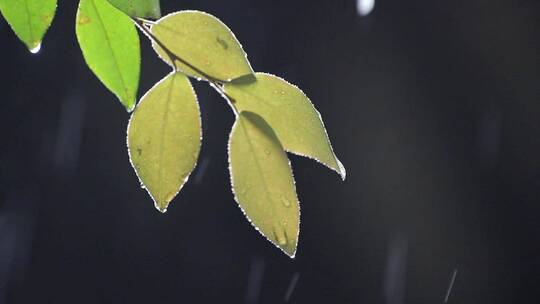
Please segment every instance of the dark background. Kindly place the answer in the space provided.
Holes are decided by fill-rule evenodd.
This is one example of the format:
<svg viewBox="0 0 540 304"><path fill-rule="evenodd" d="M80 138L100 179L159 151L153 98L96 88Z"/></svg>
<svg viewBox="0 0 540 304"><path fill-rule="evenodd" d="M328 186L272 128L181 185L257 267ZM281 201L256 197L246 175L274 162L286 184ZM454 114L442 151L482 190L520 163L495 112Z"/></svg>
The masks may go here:
<svg viewBox="0 0 540 304"><path fill-rule="evenodd" d="M227 167L226 142L234 117L226 103L204 83L195 83L203 113L204 140L197 170L164 215L157 212L130 165L126 149L127 112L86 67L74 36L75 1L60 1L57 16L39 54L31 55L1 19L0 35L0 303L287 303L443 303L453 274L458 271L447 303L538 303L540 299L540 2L531 0L480 0L446 1L420 0L379 0L369 17L358 16L355 0L300 1L206 0L161 1L164 13L182 9L200 9L218 16L234 31L248 53L254 70L275 73L302 87L322 114L335 150L349 172L345 183L333 172L309 160L291 155L303 211L298 256L293 261L267 242L248 224L232 197ZM156 57L144 37L141 95L168 72L168 67Z"/></svg>

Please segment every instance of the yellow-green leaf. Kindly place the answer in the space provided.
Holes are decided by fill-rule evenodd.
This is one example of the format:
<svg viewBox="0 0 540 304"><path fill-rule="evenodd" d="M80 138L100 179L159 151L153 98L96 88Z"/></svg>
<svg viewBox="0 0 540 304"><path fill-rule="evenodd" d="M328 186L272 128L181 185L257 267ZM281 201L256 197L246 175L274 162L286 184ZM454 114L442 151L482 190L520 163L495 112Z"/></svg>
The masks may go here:
<svg viewBox="0 0 540 304"><path fill-rule="evenodd" d="M227 81L254 73L240 44L231 31L218 19L213 16L203 12L193 11L182 11L165 16L156 22L151 28L151 32L168 51L191 65L191 67L177 60L175 64L177 68L192 77L212 80ZM154 48L165 61L171 64L170 56L157 44L153 43Z"/></svg>
<svg viewBox="0 0 540 304"><path fill-rule="evenodd" d="M20 40L24 42L28 48L33 53L37 53L40 49L41 43L44 36L51 24L54 17L57 5L57 0L0 0L0 11Z"/></svg>
<svg viewBox="0 0 540 304"><path fill-rule="evenodd" d="M229 161L232 187L237 202L252 225L270 241L291 257L295 256L298 240L300 219L300 210L293 176L289 161L284 150L272 128L257 114L249 112L241 112L233 127L229 141Z"/></svg>
<svg viewBox="0 0 540 304"><path fill-rule="evenodd" d="M81 0L78 9L76 24L76 33L84 57L88 66L107 88L115 94L128 111L133 110L136 100L139 82L141 58L139 37L134 24L129 17L114 7L106 0Z"/></svg>
<svg viewBox="0 0 540 304"><path fill-rule="evenodd" d="M306 95L297 87L276 76L262 73L256 73L256 81L248 82L234 82L226 84L224 88L227 95L231 97L239 111L250 111L259 114L272 126L285 150L289 152L314 159L339 173L344 180L347 172L334 153L320 115Z"/></svg>
<svg viewBox="0 0 540 304"><path fill-rule="evenodd" d="M130 16L136 18L136 17L143 18L151 18L156 19L161 17L160 2L159 0L107 0L112 4L119 9Z"/></svg>
<svg viewBox="0 0 540 304"><path fill-rule="evenodd" d="M197 162L201 143L201 124L199 107L195 93L187 77L180 73L171 73L146 93L132 115L128 127L127 135L128 149L131 162L142 184L147 190L154 201L156 208L162 212L165 212L169 204L187 181Z"/></svg>

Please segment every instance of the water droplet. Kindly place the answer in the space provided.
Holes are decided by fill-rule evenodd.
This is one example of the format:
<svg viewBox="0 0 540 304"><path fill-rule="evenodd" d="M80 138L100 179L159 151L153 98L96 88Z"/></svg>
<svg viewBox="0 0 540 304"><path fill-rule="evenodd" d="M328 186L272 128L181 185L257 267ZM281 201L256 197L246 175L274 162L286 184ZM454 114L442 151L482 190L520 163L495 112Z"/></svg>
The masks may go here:
<svg viewBox="0 0 540 304"><path fill-rule="evenodd" d="M205 64L206 66L210 66L211 65L211 61L207 60L206 59Z"/></svg>
<svg viewBox="0 0 540 304"><path fill-rule="evenodd" d="M30 52L33 54L37 54L41 49L41 43L39 44L35 47L32 49L30 49Z"/></svg>
<svg viewBox="0 0 540 304"><path fill-rule="evenodd" d="M286 246L288 242L287 237L287 236L284 230L280 228L278 229L274 228L273 230L274 234L274 237L279 245L280 246ZM283 232L281 233L277 233L277 230Z"/></svg>
<svg viewBox="0 0 540 304"><path fill-rule="evenodd" d="M269 150L265 150L264 152L268 157L271 153L271 151Z"/></svg>
<svg viewBox="0 0 540 304"><path fill-rule="evenodd" d="M165 199L167 203L173 200L176 195L176 193L175 192L171 192L166 195Z"/></svg>
<svg viewBox="0 0 540 304"><path fill-rule="evenodd" d="M290 207L291 205L291 204L290 200L285 197L286 196L281 196L281 200L284 206L286 207Z"/></svg>
<svg viewBox="0 0 540 304"><path fill-rule="evenodd" d="M81 15L81 16L78 21L79 26L80 25L84 25L90 22L92 20L87 16Z"/></svg>
<svg viewBox="0 0 540 304"><path fill-rule="evenodd" d="M343 181L344 179L345 181L346 175L346 170L343 164L336 158L337 163L339 168L339 172L338 172L340 175Z"/></svg>
<svg viewBox="0 0 540 304"><path fill-rule="evenodd" d="M286 95L286 92L282 90L283 91L280 91L281 96L282 95Z"/></svg>

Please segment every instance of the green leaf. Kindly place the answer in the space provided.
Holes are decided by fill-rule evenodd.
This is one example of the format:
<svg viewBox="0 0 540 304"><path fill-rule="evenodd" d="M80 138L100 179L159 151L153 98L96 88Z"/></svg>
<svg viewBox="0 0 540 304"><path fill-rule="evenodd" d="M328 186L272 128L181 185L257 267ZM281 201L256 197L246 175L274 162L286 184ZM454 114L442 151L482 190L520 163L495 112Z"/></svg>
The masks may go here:
<svg viewBox="0 0 540 304"><path fill-rule="evenodd" d="M201 144L201 125L199 108L196 96L187 77L180 73L171 73L146 93L132 115L128 127L127 135L128 149L131 162L142 184L153 199L158 210L165 212L170 202L177 194L185 183L196 164Z"/></svg>
<svg viewBox="0 0 540 304"><path fill-rule="evenodd" d="M339 173L344 180L347 172L334 153L320 115L306 95L297 87L290 84L284 80L272 75L257 72L255 82L243 82L239 81L225 84L224 89L227 95L231 97L239 111L250 111L259 114L272 126L285 149L289 152L314 159Z"/></svg>
<svg viewBox="0 0 540 304"><path fill-rule="evenodd" d="M139 37L134 24L130 18L115 8L106 0L80 0L76 23L76 33L84 57L88 66L107 88L115 94L128 111L132 111L135 105L139 82L141 58Z"/></svg>
<svg viewBox="0 0 540 304"><path fill-rule="evenodd" d="M253 73L246 54L232 32L218 19L206 13L195 11L183 11L168 15L158 20L156 24L151 27L152 34L160 41L161 45L154 43L154 48L163 60L171 65L171 60L168 54L163 50L162 45L177 57L190 64L189 66L176 59L175 63L179 70L190 76L209 80L228 81Z"/></svg>
<svg viewBox="0 0 540 304"><path fill-rule="evenodd" d="M128 15L135 18L149 18L156 19L161 17L160 0L108 0L110 3Z"/></svg>
<svg viewBox="0 0 540 304"><path fill-rule="evenodd" d="M283 148L271 127L257 114L249 112L241 112L233 127L229 141L229 161L232 187L236 200L252 225L270 241L291 257L295 256L298 239L300 210L293 177L289 161Z"/></svg>
<svg viewBox="0 0 540 304"><path fill-rule="evenodd" d="M50 26L54 17L57 5L57 0L0 0L0 11L20 40L24 42L28 48L33 53L37 53L40 49L42 40L46 32Z"/></svg>

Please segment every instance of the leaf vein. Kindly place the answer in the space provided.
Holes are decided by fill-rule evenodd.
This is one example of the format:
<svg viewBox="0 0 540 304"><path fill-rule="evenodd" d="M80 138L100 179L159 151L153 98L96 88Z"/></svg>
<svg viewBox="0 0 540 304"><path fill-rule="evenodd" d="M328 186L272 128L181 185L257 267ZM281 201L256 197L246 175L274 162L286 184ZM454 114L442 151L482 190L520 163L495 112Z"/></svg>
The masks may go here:
<svg viewBox="0 0 540 304"><path fill-rule="evenodd" d="M124 89L124 93L127 93L128 89L126 83L126 82L121 72L117 57L112 46L111 39L103 22L103 20L99 11L96 5L95 4L94 0L90 0L90 1L96 12L96 14L98 18L99 23L104 32L107 44L112 55L113 61L116 68L117 74L118 74L121 81L122 86ZM127 97L129 96L125 96L123 97ZM130 102L128 101L126 100L126 102Z"/></svg>
<svg viewBox="0 0 540 304"><path fill-rule="evenodd" d="M165 108L164 110L160 133L161 137L159 145L160 150L158 164L159 168L158 169L158 180L160 184L163 182L163 169L162 171L163 165L164 149L163 145L165 140L166 126L168 122L169 112L169 108L171 96L172 91L174 86L174 82L176 75L173 75L171 81L170 85L167 92L167 97L165 103ZM159 196L164 196L161 192ZM161 197L157 199L161 199Z"/></svg>
<svg viewBox="0 0 540 304"><path fill-rule="evenodd" d="M248 132L242 120L239 121L246 136L248 145L251 151L251 154L254 158L257 169L260 173L262 177L262 181L265 192L265 193L272 204L273 200L270 194L266 180L264 172L257 157L257 155L254 147Z"/></svg>
<svg viewBox="0 0 540 304"><path fill-rule="evenodd" d="M31 20L30 11L28 5L28 0L25 0L24 3L25 3L25 7L27 15L27 19L29 28L29 32L32 45L35 41L34 35L33 28Z"/></svg>

